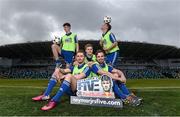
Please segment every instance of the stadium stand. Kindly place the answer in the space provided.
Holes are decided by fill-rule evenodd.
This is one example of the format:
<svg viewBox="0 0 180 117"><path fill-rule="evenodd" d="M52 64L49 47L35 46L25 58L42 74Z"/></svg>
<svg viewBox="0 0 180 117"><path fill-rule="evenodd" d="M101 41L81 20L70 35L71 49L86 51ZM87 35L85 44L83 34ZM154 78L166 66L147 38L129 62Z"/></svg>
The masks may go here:
<svg viewBox="0 0 180 117"><path fill-rule="evenodd" d="M179 70L171 69L152 69L148 68L150 69L133 70L125 70L124 72L127 78L132 78L130 79L137 78L135 79L141 78L139 79L144 78L149 79L149 78L153 79L153 78L157 79L158 78L180 78L180 74Z"/></svg>
<svg viewBox="0 0 180 117"><path fill-rule="evenodd" d="M119 42L120 52L120 56L118 60L118 64L117 68L123 70L127 78L156 78L180 78L180 48L172 46L156 44L145 43L137 42L127 42ZM0 46L0 77L15 78L45 78L43 79L49 78L53 71L55 65L52 57L51 46L52 42L47 41L45 42L32 42L15 44L5 45ZM95 51L101 47L98 45L98 41L92 40L80 40L79 43L81 49L83 49L85 44L89 43L93 44Z"/></svg>
<svg viewBox="0 0 180 117"><path fill-rule="evenodd" d="M19 78L27 78L25 79L29 78L33 78L31 79L36 78L40 78L45 79L51 76L51 72L48 70L36 68L12 68L8 69L4 69L2 71L1 69L0 76L6 78L4 77L16 79Z"/></svg>

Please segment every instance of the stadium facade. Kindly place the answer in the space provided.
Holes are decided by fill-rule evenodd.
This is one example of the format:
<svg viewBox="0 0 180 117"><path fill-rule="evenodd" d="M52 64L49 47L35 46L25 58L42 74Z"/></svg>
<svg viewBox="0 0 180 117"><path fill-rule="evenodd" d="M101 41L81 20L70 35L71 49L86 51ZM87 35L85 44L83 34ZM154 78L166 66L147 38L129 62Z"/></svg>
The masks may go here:
<svg viewBox="0 0 180 117"><path fill-rule="evenodd" d="M124 41L118 43L120 48L120 56L118 60L118 69L124 70L124 71L128 77L142 77L138 75L135 74L140 74L143 72L142 74L149 74L147 73L151 72L150 75L146 77L156 76L160 77L164 76L162 74L158 74L159 71L163 71L165 75L165 77L179 77L180 73L180 48L174 47L174 46L155 44L136 42L128 42ZM14 44L0 46L0 64L1 76L4 75L5 70L8 70L16 72L17 69L24 71L33 69L37 72L41 72L41 70L46 70L45 74L46 74L50 75L54 68L54 61L52 57L51 45L52 43L51 41L48 41L44 42L33 42ZM94 51L101 49L99 45L99 42L94 40L81 40L79 41L80 49L84 49L84 45L88 43L92 43L94 47ZM156 69L156 72L152 71L152 69ZM129 75L129 71L134 71ZM174 73L169 73L169 72L173 72ZM138 72L136 73L134 74L134 72Z"/></svg>

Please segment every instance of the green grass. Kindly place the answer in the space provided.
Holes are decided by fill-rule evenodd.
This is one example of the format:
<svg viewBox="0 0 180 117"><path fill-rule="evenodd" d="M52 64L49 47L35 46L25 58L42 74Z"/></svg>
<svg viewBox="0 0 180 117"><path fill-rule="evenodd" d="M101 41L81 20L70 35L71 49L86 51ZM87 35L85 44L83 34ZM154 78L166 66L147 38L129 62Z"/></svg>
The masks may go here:
<svg viewBox="0 0 180 117"><path fill-rule="evenodd" d="M47 85L48 81L46 80L16 80L4 79L0 79L0 115L3 116L20 116L18 115L27 116L52 116L71 115L75 116L82 115L89 115L93 116L97 115L102 116L107 116L111 115L115 116L122 115L150 115L159 116L159 115L163 116L168 115L168 116L179 115L180 117L180 80L167 79L163 80L128 80L127 85L131 89L136 92L137 95L144 98L144 103L138 107L134 107L126 106L122 109L102 107L94 107L78 105L70 105L68 96L64 96L61 103L54 109L50 111L46 112L41 111L40 108L48 102L35 102L31 101L32 97L40 94ZM52 94L56 92L58 87L56 87Z"/></svg>

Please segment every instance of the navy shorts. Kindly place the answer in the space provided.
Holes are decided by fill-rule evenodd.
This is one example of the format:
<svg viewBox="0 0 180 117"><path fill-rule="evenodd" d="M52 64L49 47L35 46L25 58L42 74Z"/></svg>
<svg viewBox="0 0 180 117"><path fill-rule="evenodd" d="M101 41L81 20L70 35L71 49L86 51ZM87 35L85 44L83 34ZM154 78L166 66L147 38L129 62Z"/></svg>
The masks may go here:
<svg viewBox="0 0 180 117"><path fill-rule="evenodd" d="M71 51L69 51L61 50L61 55L64 59L67 64L72 64L73 63L74 55L75 53Z"/></svg>
<svg viewBox="0 0 180 117"><path fill-rule="evenodd" d="M114 68L116 64L119 56L119 51L117 51L106 55L106 63L112 65Z"/></svg>

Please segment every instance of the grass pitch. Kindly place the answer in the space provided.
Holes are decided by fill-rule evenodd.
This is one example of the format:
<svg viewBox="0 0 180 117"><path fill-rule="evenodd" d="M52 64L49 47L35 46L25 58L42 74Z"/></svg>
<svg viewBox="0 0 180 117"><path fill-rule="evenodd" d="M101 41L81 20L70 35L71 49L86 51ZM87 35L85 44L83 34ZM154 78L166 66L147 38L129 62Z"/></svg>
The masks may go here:
<svg viewBox="0 0 180 117"><path fill-rule="evenodd" d="M102 116L112 116L125 115L134 116L132 115L138 116L142 115L163 116L168 115L166 116L180 115L180 80L174 79L167 79L151 80L147 79L137 80L128 80L127 85L131 90L135 91L137 96L143 97L144 103L138 107L134 107L126 106L122 109L103 107L95 107L79 105L70 105L68 96L63 96L61 102L55 109L45 112L41 111L40 108L47 103L46 101L42 102L32 102L31 98L41 93L45 88L47 86L48 80L36 80L26 79L20 80L4 79L0 79L0 116L18 116L22 115L23 116L60 116L71 115L75 116L82 115L80 116L86 115L97 116L95 115ZM59 84L58 84L53 91L52 96L57 91Z"/></svg>

